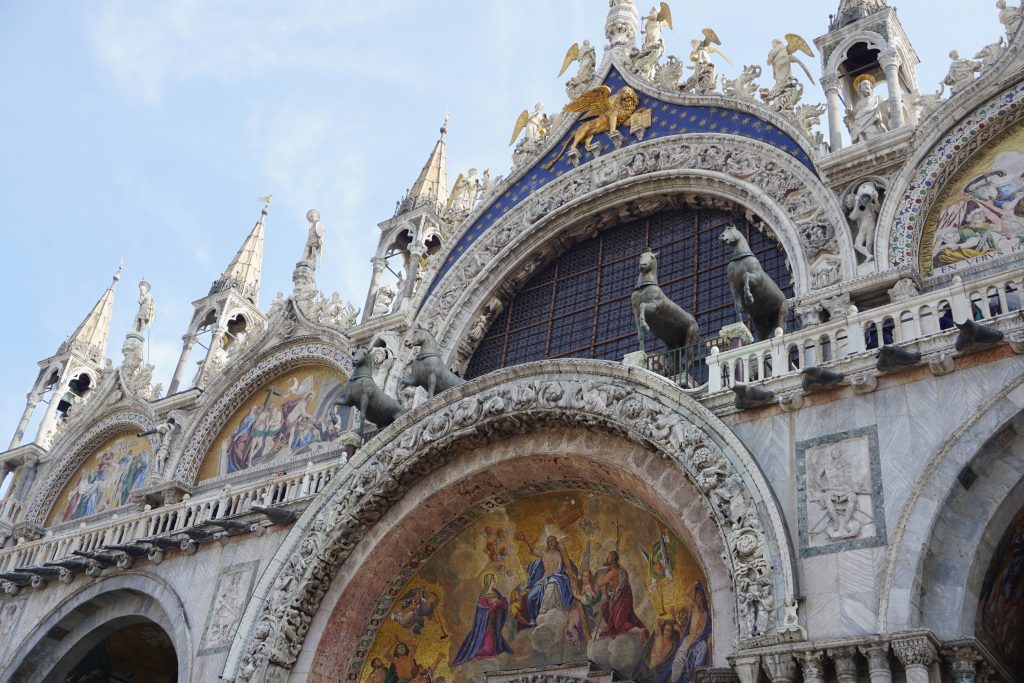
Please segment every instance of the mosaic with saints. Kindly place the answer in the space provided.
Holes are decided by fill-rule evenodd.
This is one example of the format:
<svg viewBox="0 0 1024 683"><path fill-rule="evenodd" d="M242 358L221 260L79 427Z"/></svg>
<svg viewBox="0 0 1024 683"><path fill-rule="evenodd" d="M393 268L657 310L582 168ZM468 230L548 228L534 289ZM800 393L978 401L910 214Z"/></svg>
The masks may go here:
<svg viewBox="0 0 1024 683"><path fill-rule="evenodd" d="M151 457L151 446L149 440L132 433L124 433L109 440L84 461L60 495L51 514L50 523L66 522L106 511L128 504L130 492L142 485L146 478Z"/></svg>
<svg viewBox="0 0 1024 683"><path fill-rule="evenodd" d="M988 152L971 166L955 186L954 192L947 195L937 211L930 253L931 262L928 266L936 271L955 264L979 261L1024 250L1024 138L1024 130L1020 130Z"/></svg>
<svg viewBox="0 0 1024 683"><path fill-rule="evenodd" d="M429 683L478 681L483 672L517 669L586 660L642 683L690 683L697 667L709 664L712 628L706 581L693 556L662 522L632 502L603 493L576 491L536 494L482 514L447 541L434 539L441 546L397 592L375 637L359 676L362 683Z"/></svg>
<svg viewBox="0 0 1024 683"><path fill-rule="evenodd" d="M216 440L200 475L200 479L237 472L274 461L318 452L337 439L346 428L347 410L335 405L345 383L345 378L328 368L307 368L294 370L282 375L260 389L236 412Z"/></svg>

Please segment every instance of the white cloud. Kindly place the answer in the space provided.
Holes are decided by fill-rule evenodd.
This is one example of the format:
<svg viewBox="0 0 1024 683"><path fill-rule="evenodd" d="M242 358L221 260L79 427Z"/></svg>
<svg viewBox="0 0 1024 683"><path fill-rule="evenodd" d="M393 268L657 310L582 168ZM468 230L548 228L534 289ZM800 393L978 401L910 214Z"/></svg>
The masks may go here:
<svg viewBox="0 0 1024 683"><path fill-rule="evenodd" d="M370 73L389 80L406 80L412 77L413 69L395 59L386 42L375 40L374 28L383 30L409 3L392 0L385 5L374 3L339 3L326 0L297 0L287 3L229 1L214 3L192 0L170 3L144 3L110 0L97 7L87 20L87 31L95 58L111 79L130 96L152 105L161 102L168 85L199 78L228 83L259 78L278 67L298 67L322 70Z"/></svg>

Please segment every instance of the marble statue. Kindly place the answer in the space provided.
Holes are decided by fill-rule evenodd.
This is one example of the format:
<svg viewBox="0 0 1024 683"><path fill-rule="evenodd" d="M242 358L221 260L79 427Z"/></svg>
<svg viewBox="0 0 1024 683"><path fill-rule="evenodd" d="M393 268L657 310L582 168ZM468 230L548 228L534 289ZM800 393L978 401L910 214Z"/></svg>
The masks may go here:
<svg viewBox="0 0 1024 683"><path fill-rule="evenodd" d="M878 189L872 181L862 182L857 191L846 198L846 207L849 212L847 217L855 227L854 249L864 256L865 261L873 260L874 237L881 205Z"/></svg>
<svg viewBox="0 0 1024 683"><path fill-rule="evenodd" d="M645 351L645 333L651 332L665 343L669 350L683 349L688 359L695 352L700 340L699 326L695 318L667 297L658 285L658 270L657 255L649 250L640 256L638 281L631 295L631 301L638 333L640 351Z"/></svg>
<svg viewBox="0 0 1024 683"><path fill-rule="evenodd" d="M159 442L158 446L154 454L154 465L152 469L154 479L158 479L162 478L162 473L167 461L170 450L172 440L180 429L173 417L169 417L164 421L159 423L152 429L138 435L141 436L157 435Z"/></svg>
<svg viewBox="0 0 1024 683"><path fill-rule="evenodd" d="M767 65L771 67L774 83L770 89L761 88L761 98L767 104L778 110L789 110L797 105L803 93L803 86L792 74L792 65L797 64L801 66L813 85L815 81L808 67L796 56L796 52L803 52L812 58L814 54L807 42L797 34L785 34L786 41L774 39L767 60Z"/></svg>
<svg viewBox="0 0 1024 683"><path fill-rule="evenodd" d="M396 296L395 289L389 285L384 285L378 291L376 295L374 305L371 313L371 317L378 317L389 313Z"/></svg>
<svg viewBox="0 0 1024 683"><path fill-rule="evenodd" d="M868 492L860 490L860 485L854 482L850 466L844 461L842 453L839 448L832 445L816 463L816 467L809 475L809 499L821 505L825 510L827 521L826 533L832 541L859 537L862 524L853 518L858 509L859 495Z"/></svg>
<svg viewBox="0 0 1024 683"><path fill-rule="evenodd" d="M1024 18L1024 10L1019 6L1012 6L1007 4L1006 0L998 0L996 6L999 10L999 20L1006 29L1007 37L1011 39L1015 36Z"/></svg>
<svg viewBox="0 0 1024 683"><path fill-rule="evenodd" d="M855 87L858 97L852 109L847 115L847 122L853 144L871 139L888 131L887 119L888 109L888 102L874 91L874 78L866 74L859 77L855 82Z"/></svg>
<svg viewBox="0 0 1024 683"><path fill-rule="evenodd" d="M582 46L576 43L569 48L563 61L562 68L558 75L560 78L573 62L579 62L579 67L577 74L566 83L566 91L569 98L574 99L589 89L595 77L596 59L596 52L588 40L584 40Z"/></svg>
<svg viewBox="0 0 1024 683"><path fill-rule="evenodd" d="M748 314L754 328L753 332L758 341L769 339L774 335L776 328L784 328L786 313L786 297L776 284L765 272L740 231L732 225L725 229L720 237L722 243L734 250L728 264L727 273L733 294L735 307L739 321L743 322L744 313Z"/></svg>
<svg viewBox="0 0 1024 683"><path fill-rule="evenodd" d="M691 49L690 60L693 66L687 67L694 72L683 86L683 91L705 94L714 90L717 82L716 68L711 59L711 54L717 54L731 64L731 60L717 47L721 43L715 31L706 27L703 31L703 39L697 39L691 40Z"/></svg>
<svg viewBox="0 0 1024 683"><path fill-rule="evenodd" d="M311 209L306 213L306 218L310 225L302 259L311 262L314 266L319 264L322 252L323 245L324 229L321 221L319 212L315 209Z"/></svg>
<svg viewBox="0 0 1024 683"><path fill-rule="evenodd" d="M476 168L472 168L467 171L465 175L461 174L457 177L451 193L448 199L447 209L450 215L458 217L467 214L472 208L476 199L476 181L475 177L477 172Z"/></svg>
<svg viewBox="0 0 1024 683"><path fill-rule="evenodd" d="M547 131L545 126L547 118L543 111L543 103L537 102L532 113L525 109L520 113L517 119L509 145L514 144L521 133L525 131L524 142L530 144L537 143L546 136Z"/></svg>
<svg viewBox="0 0 1024 683"><path fill-rule="evenodd" d="M952 94L954 96L967 87L973 82L977 73L981 71L982 67L981 62L961 58L957 50L952 50L949 55L951 62L947 75L943 81L943 84L949 86Z"/></svg>
<svg viewBox="0 0 1024 683"><path fill-rule="evenodd" d="M151 287L149 283L142 279L139 284L139 308L132 324L132 331L137 334L144 335L151 325L155 309L155 302L151 294Z"/></svg>
<svg viewBox="0 0 1024 683"><path fill-rule="evenodd" d="M634 48L630 54L630 65L633 71L649 80L653 80L658 63L664 52L664 43L662 32L664 26L672 27L672 21L670 9L666 3L662 2L660 8L652 7L649 13L644 17L643 42L639 49Z"/></svg>
<svg viewBox="0 0 1024 683"><path fill-rule="evenodd" d="M401 380L400 388L411 387L423 387L427 392L428 401L437 393L440 393L465 381L453 373L446 367L439 353L437 341L431 333L420 325L416 325L410 333L405 342L405 347L409 349L419 347L419 351L414 360L409 375Z"/></svg>
<svg viewBox="0 0 1024 683"><path fill-rule="evenodd" d="M274 318L279 312L283 311L287 303L287 300L282 292L278 291L269 308L267 315L268 319Z"/></svg>
<svg viewBox="0 0 1024 683"><path fill-rule="evenodd" d="M1006 45L1003 37L1000 37L998 41L990 44L986 46L975 55L975 60L980 60L982 67L982 71L990 69L998 60L1002 56L1006 49Z"/></svg>

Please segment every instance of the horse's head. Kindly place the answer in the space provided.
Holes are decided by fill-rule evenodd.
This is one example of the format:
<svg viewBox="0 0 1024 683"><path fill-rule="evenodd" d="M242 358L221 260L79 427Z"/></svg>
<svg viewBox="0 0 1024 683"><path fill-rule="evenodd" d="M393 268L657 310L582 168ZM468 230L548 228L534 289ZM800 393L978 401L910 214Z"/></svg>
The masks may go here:
<svg viewBox="0 0 1024 683"><path fill-rule="evenodd" d="M657 258L658 254L651 251L646 251L640 255L639 269L642 274L652 273L657 271Z"/></svg>
<svg viewBox="0 0 1024 683"><path fill-rule="evenodd" d="M430 343L435 343L433 337L428 330L418 324L411 329L405 340L404 345L408 349Z"/></svg>
<svg viewBox="0 0 1024 683"><path fill-rule="evenodd" d="M351 356L355 367L358 368L364 366L369 366L371 355L369 351L366 347L358 347L351 352Z"/></svg>
<svg viewBox="0 0 1024 683"><path fill-rule="evenodd" d="M745 245L746 241L741 232L734 226L731 225L726 227L720 237L720 241L724 244L734 249L741 245Z"/></svg>

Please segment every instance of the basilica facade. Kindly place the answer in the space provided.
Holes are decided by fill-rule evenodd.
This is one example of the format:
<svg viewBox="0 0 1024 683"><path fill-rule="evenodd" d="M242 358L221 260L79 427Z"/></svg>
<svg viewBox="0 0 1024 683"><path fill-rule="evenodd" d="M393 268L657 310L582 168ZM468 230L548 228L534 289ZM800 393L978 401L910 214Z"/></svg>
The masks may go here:
<svg viewBox="0 0 1024 683"><path fill-rule="evenodd" d="M0 503L0 681L181 681L405 683L540 681L927 683L1024 680L1024 45L1021 10L1001 0L995 9L1006 32L965 56L954 52L939 90L917 81L918 58L895 10L884 0L843 0L813 42L793 34L766 38L767 62L722 73L718 35L706 28L686 56L666 55L662 32L673 24L669 4L640 13L632 0L610 0L603 51L583 40L565 54L566 105L523 110L514 129L511 171L447 175L445 124L415 183L381 227L365 302L319 291L316 274L326 234L318 211L311 210L290 293L260 306L263 236L270 200L227 268L198 300L169 388L155 387L142 351L155 310L150 284L139 283L139 307L116 366L106 356L117 274L78 328L45 360L0 465L9 490ZM806 68L821 59L820 85Z"/></svg>

